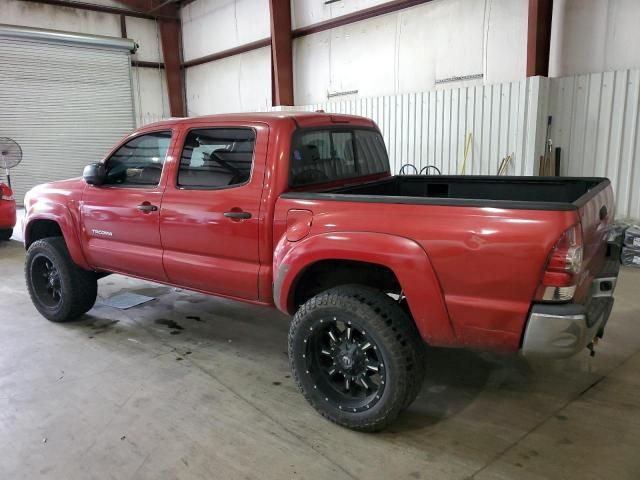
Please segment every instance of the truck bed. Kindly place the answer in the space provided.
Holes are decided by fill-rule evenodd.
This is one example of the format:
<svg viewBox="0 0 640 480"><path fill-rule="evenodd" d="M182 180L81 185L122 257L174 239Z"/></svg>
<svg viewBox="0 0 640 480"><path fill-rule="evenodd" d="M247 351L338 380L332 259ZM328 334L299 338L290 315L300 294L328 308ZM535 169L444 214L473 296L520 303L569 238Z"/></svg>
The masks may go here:
<svg viewBox="0 0 640 480"><path fill-rule="evenodd" d="M291 198L318 196L334 200L391 203L474 206L503 208L553 210L574 210L583 206L586 202L609 184L609 179L603 178L476 176L391 176L380 180L348 186L311 192L291 192L284 195Z"/></svg>

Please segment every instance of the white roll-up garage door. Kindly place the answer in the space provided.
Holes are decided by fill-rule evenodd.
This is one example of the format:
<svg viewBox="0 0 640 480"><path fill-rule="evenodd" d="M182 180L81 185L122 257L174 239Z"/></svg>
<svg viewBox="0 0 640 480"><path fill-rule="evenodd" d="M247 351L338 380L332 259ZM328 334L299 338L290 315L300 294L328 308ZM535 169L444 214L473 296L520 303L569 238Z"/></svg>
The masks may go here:
<svg viewBox="0 0 640 480"><path fill-rule="evenodd" d="M20 144L23 151L23 162L12 170L12 182L17 202L22 205L25 192L39 183L81 176L84 165L100 160L119 139L134 128L134 119L130 67L130 52L123 40L104 37L79 36L62 32L32 31L30 36L30 29L10 30L8 34L0 27L0 137L10 137Z"/></svg>

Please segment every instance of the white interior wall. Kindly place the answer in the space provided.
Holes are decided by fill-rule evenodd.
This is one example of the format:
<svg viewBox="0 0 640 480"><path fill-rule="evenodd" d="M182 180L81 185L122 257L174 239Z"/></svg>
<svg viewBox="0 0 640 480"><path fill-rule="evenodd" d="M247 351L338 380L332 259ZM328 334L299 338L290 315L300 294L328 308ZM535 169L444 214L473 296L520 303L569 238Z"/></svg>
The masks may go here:
<svg viewBox="0 0 640 480"><path fill-rule="evenodd" d="M170 116L168 93L165 72L161 69L142 67L132 67L132 74L136 120L138 126L154 122ZM135 60L159 63L163 61L158 25L156 21L131 17L126 17L127 36L137 42L140 47L132 57Z"/></svg>
<svg viewBox="0 0 640 480"><path fill-rule="evenodd" d="M505 171L506 175L534 175L538 171L537 159L542 153L545 131L539 127L545 117L549 86L547 78L533 77L521 80L496 84L441 88L421 92L326 102L297 107L272 107L267 110L293 110L314 111L319 109L332 113L359 115L373 119L381 130L389 155L392 171L397 174L408 164L404 173L416 173L429 166L435 166L444 174L496 175L503 158L511 157ZM465 161L465 148L468 144L467 155Z"/></svg>
<svg viewBox="0 0 640 480"><path fill-rule="evenodd" d="M293 40L295 104L302 105L327 101L329 94L358 90L356 94L345 98L367 97L421 91L433 88L437 79L469 75L484 74L483 80L458 82L442 86L485 84L524 78L526 60L522 53L526 51L527 0L434 0L433 2ZM270 36L268 0L197 0L182 9L184 59L189 60L232 48ZM240 80L249 92L240 104L240 95L230 95L207 84L213 79L193 72L188 68L186 78L188 111L217 113L210 108L224 106L225 111L262 108L265 101L270 101L270 95L255 95L270 87L270 75ZM388 0L368 0L342 1L327 5L320 1L292 0L292 28L313 24L384 3ZM226 79L233 75L225 69L240 65L244 71L262 71L262 56L243 54L241 60L227 61L209 69L209 73L220 72ZM255 99L256 103L248 103L247 98ZM235 72L241 78L244 72ZM258 63L250 67L251 60ZM259 83L266 79L267 85Z"/></svg>
<svg viewBox="0 0 640 480"><path fill-rule="evenodd" d="M163 70L156 69L152 68L132 67L132 79L134 106L136 119L136 126L140 126L158 121L170 117L170 112L166 77Z"/></svg>
<svg viewBox="0 0 640 480"><path fill-rule="evenodd" d="M482 80L449 83L441 86L484 84L520 79L524 77L526 64L527 0L435 0L425 4L319 33L299 38L294 41L294 81L296 104L305 104L326 101L329 94L357 90L356 96L362 97L420 91L433 88L438 80L469 75L484 74ZM383 2L376 0L362 0L358 2L340 2L328 5L312 4L302 0L294 0L294 27L302 26L349 13L359 7L366 8Z"/></svg>
<svg viewBox="0 0 640 480"><path fill-rule="evenodd" d="M619 70L640 67L640 29L640 0L554 0L549 73L552 77Z"/></svg>
<svg viewBox="0 0 640 480"><path fill-rule="evenodd" d="M195 116L216 113L262 110L271 104L271 82L270 47L266 47L201 65L188 68L185 77L188 115Z"/></svg>
<svg viewBox="0 0 640 480"><path fill-rule="evenodd" d="M138 45L138 49L132 58L142 61L157 62L163 62L160 41L160 35L157 22L153 20L130 17L126 17L125 21L127 33L127 37L135 40Z"/></svg>
<svg viewBox="0 0 640 480"><path fill-rule="evenodd" d="M322 1L296 0L291 0L292 16L292 26L294 29L314 24L328 20L388 2L390 0L360 0L340 1L327 5Z"/></svg>
<svg viewBox="0 0 640 480"><path fill-rule="evenodd" d="M120 37L120 19L118 15L66 7L62 7L19 0L1 0L0 5L0 23L38 28L69 31L81 33Z"/></svg>
<svg viewBox="0 0 640 480"><path fill-rule="evenodd" d="M269 5L268 0L197 0L181 8L183 47L183 56L186 61L208 55L266 38L270 36L270 28Z"/></svg>
<svg viewBox="0 0 640 480"><path fill-rule="evenodd" d="M185 75L187 110L189 115L200 115L225 112L259 110L271 104L271 81L270 48L266 47L201 65L187 68ZM196 0L181 9L184 60L190 60L229 49L265 38L270 36L269 0Z"/></svg>

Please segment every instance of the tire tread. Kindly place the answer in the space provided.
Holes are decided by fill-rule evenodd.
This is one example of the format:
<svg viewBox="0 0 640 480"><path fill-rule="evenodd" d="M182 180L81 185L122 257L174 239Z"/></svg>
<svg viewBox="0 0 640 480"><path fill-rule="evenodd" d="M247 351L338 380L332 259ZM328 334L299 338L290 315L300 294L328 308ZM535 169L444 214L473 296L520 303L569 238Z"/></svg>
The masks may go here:
<svg viewBox="0 0 640 480"><path fill-rule="evenodd" d="M63 322L76 319L91 309L95 303L97 296L97 277L95 272L85 270L77 266L73 261L68 251L64 238L60 237L48 237L34 242L28 249L25 265L25 274L29 293L33 303L43 316L54 322ZM29 276L29 267L31 258L39 251L44 251L53 259L59 261L58 267L64 284L70 285L69 291L64 293L71 297L58 313L52 314L40 308L38 300L32 288Z"/></svg>
<svg viewBox="0 0 640 480"><path fill-rule="evenodd" d="M424 345L411 318L387 295L373 288L357 285L347 285L333 288L317 295L303 304L295 315L290 328L288 340L290 363L293 379L309 403L323 416L333 422L352 429L363 431L377 431L383 429L397 417L416 397L421 387L424 374ZM347 413L343 414L327 410L304 390L293 357L295 335L301 324L311 312L327 306L350 310L355 309L366 315L368 320L386 345L388 352L400 367L396 373L399 380L397 387L385 409L372 416L362 415L361 420Z"/></svg>

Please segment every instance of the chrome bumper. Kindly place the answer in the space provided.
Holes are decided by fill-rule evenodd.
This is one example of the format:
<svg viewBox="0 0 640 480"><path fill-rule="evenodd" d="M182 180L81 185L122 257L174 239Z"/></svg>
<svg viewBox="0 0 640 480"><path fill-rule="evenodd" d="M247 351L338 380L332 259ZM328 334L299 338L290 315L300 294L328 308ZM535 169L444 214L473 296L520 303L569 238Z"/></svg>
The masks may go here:
<svg viewBox="0 0 640 480"><path fill-rule="evenodd" d="M617 277L603 277L597 279L593 282L591 299L586 305L568 304L544 304L534 305L530 313L523 338L521 353L526 356L541 356L555 358L564 358L572 356L578 353L597 337L601 338L612 309L614 301L613 294Z"/></svg>

